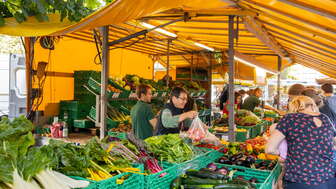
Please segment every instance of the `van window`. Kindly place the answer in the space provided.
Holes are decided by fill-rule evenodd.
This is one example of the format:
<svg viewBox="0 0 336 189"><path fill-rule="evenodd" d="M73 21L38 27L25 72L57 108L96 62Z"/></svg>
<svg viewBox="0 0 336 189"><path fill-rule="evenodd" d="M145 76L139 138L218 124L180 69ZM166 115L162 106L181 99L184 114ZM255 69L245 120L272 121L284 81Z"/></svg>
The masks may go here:
<svg viewBox="0 0 336 189"><path fill-rule="evenodd" d="M18 69L15 74L16 76L16 81L15 85L18 90L20 95L26 95L26 71L23 69Z"/></svg>

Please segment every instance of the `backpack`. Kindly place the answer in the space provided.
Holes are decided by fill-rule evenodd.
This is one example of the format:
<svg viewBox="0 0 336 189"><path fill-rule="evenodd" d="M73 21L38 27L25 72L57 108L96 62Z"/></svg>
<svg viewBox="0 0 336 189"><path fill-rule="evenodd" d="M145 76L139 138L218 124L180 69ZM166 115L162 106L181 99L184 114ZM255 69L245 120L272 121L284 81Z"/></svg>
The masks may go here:
<svg viewBox="0 0 336 189"><path fill-rule="evenodd" d="M336 124L336 115L332 110L329 105L328 101L327 100L323 100L324 104L320 109L319 107L320 112L328 116L328 117L332 123L334 127Z"/></svg>
<svg viewBox="0 0 336 189"><path fill-rule="evenodd" d="M227 102L228 96L228 88L226 85L223 89L223 90L220 96L219 97L220 105L219 103L220 109L221 110L225 109L224 108L224 104Z"/></svg>

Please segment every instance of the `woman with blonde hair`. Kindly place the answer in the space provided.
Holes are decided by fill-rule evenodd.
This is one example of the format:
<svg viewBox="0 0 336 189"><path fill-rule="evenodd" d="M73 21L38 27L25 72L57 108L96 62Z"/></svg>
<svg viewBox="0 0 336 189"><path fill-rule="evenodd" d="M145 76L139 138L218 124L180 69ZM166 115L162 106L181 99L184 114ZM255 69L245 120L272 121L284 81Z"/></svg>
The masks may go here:
<svg viewBox="0 0 336 189"><path fill-rule="evenodd" d="M279 154L278 148L280 144L284 139L287 141L288 149L287 156L285 162L286 169L284 179L284 189L335 189L336 187L335 171L332 165L332 155L333 141L336 135L335 131L327 116L323 114L320 114L316 105L312 99L306 96L296 96L289 104L289 111L290 113L284 116L277 125L275 130L271 136L266 147L266 153Z"/></svg>

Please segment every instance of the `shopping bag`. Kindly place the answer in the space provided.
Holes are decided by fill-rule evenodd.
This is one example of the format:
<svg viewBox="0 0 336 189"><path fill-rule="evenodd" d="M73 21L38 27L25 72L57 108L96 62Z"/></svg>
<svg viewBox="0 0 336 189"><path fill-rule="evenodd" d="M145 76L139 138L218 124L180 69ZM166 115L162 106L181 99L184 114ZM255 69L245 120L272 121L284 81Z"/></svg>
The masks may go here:
<svg viewBox="0 0 336 189"><path fill-rule="evenodd" d="M208 132L206 128L204 128L204 124L200 119L198 116L192 121L192 123L188 131L187 132L188 137L194 142L198 142L204 138L206 137L207 133Z"/></svg>

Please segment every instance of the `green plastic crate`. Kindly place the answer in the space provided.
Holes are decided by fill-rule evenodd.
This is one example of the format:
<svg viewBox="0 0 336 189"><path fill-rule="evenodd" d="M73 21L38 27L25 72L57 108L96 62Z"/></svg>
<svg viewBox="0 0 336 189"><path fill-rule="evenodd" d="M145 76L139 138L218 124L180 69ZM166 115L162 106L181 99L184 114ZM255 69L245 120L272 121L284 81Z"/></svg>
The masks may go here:
<svg viewBox="0 0 336 189"><path fill-rule="evenodd" d="M119 126L120 122L116 121L113 120L107 117L106 119L107 129L115 128ZM94 120L96 120L96 110L94 106L92 106L89 113L89 117Z"/></svg>
<svg viewBox="0 0 336 189"><path fill-rule="evenodd" d="M169 189L171 184L173 180L179 176L178 169L178 165L174 164L166 163L161 163L161 168L162 166L164 170L160 172L153 174L148 175L144 177L145 185L144 189ZM164 176L161 174L165 174Z"/></svg>
<svg viewBox="0 0 336 189"><path fill-rule="evenodd" d="M126 91L123 87L116 83L114 80L110 79L109 78L108 83L109 85L113 86L113 87L122 91Z"/></svg>
<svg viewBox="0 0 336 189"><path fill-rule="evenodd" d="M93 123L92 121L85 119L81 120L74 120L74 127L79 128L90 128L95 127L94 121Z"/></svg>
<svg viewBox="0 0 336 189"><path fill-rule="evenodd" d="M199 169L204 168L209 164L213 162L223 156L223 153L221 153L215 150L206 148L199 148L208 152L206 152L202 154L200 154L191 160L178 164L178 174L181 174L185 172L186 170L191 169Z"/></svg>
<svg viewBox="0 0 336 189"><path fill-rule="evenodd" d="M132 91L128 91L127 90L123 91L121 94L120 92L119 98L129 98L131 93L132 93Z"/></svg>
<svg viewBox="0 0 336 189"><path fill-rule="evenodd" d="M123 132L115 132L109 131L108 133L108 137L109 136L118 138L122 140L127 139L127 133Z"/></svg>
<svg viewBox="0 0 336 189"><path fill-rule="evenodd" d="M249 130L245 131L247 132L236 132L236 141L239 142L244 142L251 137L250 136Z"/></svg>
<svg viewBox="0 0 336 189"><path fill-rule="evenodd" d="M281 172L281 167L279 163L277 163L273 170L259 170L250 168L242 167L244 166L239 166L223 164L216 163L217 167L221 168L222 167L226 167L230 170L236 170L238 171L234 173L234 177L241 176L245 177L243 178L247 180L248 180L252 178L256 178L258 180L256 186L257 189L272 189L274 184L276 183L279 176Z"/></svg>
<svg viewBox="0 0 336 189"><path fill-rule="evenodd" d="M246 129L247 130L249 134L249 138L254 138L256 135L256 130L255 126L242 126L236 125L236 128L239 129Z"/></svg>
<svg viewBox="0 0 336 189"><path fill-rule="evenodd" d="M101 90L101 84L97 81L90 77L87 84L90 89L99 94Z"/></svg>
<svg viewBox="0 0 336 189"><path fill-rule="evenodd" d="M94 181L87 179L79 177L71 177L78 180L86 180L90 182L90 185L84 189L143 189L145 185L144 182L144 175L140 174L130 173L122 173L120 174L108 179L100 181ZM125 176L130 176L121 184L117 184L116 180ZM140 164L133 167L138 168L143 172L144 169L142 164Z"/></svg>

